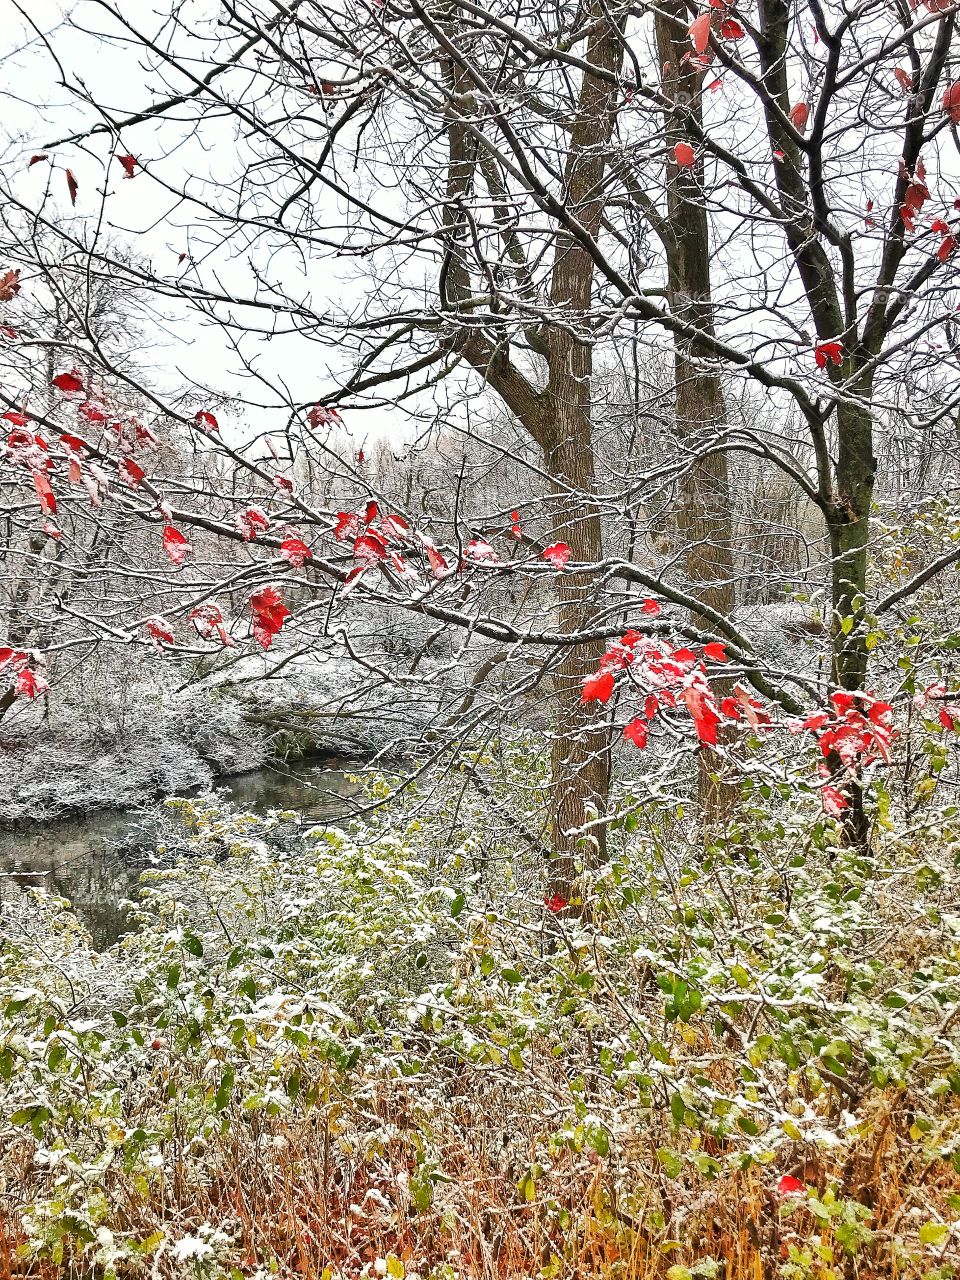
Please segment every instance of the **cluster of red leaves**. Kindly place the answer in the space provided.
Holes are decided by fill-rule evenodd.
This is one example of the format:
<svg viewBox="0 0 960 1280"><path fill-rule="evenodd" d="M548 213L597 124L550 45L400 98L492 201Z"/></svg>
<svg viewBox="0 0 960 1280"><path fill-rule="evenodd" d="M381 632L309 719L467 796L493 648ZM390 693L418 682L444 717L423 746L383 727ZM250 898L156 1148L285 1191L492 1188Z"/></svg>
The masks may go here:
<svg viewBox="0 0 960 1280"><path fill-rule="evenodd" d="M838 774L837 763L852 776L859 767L881 760L889 764L891 745L896 735L892 722L893 709L890 704L867 694L856 695L842 690L832 694L830 699L832 710L819 709L802 720L789 722L788 727L794 732L808 730L815 736L824 759L820 766L820 774L824 780L821 795L825 812L839 818L849 806L849 801L842 789L842 774Z"/></svg>
<svg viewBox="0 0 960 1280"><path fill-rule="evenodd" d="M900 177L907 182L901 206L900 213L905 229L912 232L915 228L915 221L922 209L923 204L930 198L930 192L925 180L926 176L925 166L922 161L918 161L914 174L911 176L901 160L900 165Z"/></svg>
<svg viewBox="0 0 960 1280"><path fill-rule="evenodd" d="M354 565L347 574L346 583L348 587L357 582L368 571L379 568L391 569L402 579L413 581L419 580L416 571L403 556L402 549L419 545L426 554L435 578L442 577L448 566L430 539L412 531L407 521L398 515L389 513L381 516L378 502L370 500L363 515L353 512L338 512L332 533L338 541L353 541Z"/></svg>
<svg viewBox="0 0 960 1280"><path fill-rule="evenodd" d="M630 721L624 729L624 736L642 750L647 745L649 724L661 710L684 706L692 719L699 742L715 746L719 726L725 721L737 721L745 714L755 726L770 721L760 705L738 686L734 695L717 702L708 680L705 662L721 663L726 660L725 646L718 642L707 643L699 654L687 647L675 648L666 640L655 640L631 629L606 650L596 673L585 680L581 697L583 703L608 702L615 689L618 673L625 672L631 684L646 692L641 714ZM654 615L660 611L655 601L646 601L643 608L647 614Z"/></svg>

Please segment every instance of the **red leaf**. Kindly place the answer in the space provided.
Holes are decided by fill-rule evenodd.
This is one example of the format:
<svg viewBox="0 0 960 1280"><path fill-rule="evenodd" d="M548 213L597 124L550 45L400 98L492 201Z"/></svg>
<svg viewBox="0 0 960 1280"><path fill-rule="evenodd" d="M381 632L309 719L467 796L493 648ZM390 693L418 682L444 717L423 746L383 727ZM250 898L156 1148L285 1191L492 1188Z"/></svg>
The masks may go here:
<svg viewBox="0 0 960 1280"><path fill-rule="evenodd" d="M10 340L16 340L18 336L17 332L13 327L5 325L0 325L0 335L1 335Z"/></svg>
<svg viewBox="0 0 960 1280"><path fill-rule="evenodd" d="M679 690L679 696L685 704L693 720L698 739L703 743L714 746L717 741L717 729L722 720L711 698L705 691L693 686Z"/></svg>
<svg viewBox="0 0 960 1280"><path fill-rule="evenodd" d="M174 636L170 626L165 619L157 615L145 620L144 626L151 638L159 644L161 643L174 644Z"/></svg>
<svg viewBox="0 0 960 1280"><path fill-rule="evenodd" d="M546 548L543 553L542 558L550 563L559 571L563 569L569 560L571 555L571 549L566 543L558 542Z"/></svg>
<svg viewBox="0 0 960 1280"><path fill-rule="evenodd" d="M236 518L237 526L245 541L252 541L258 532L266 531L269 527L269 519L261 509L251 506L239 513Z"/></svg>
<svg viewBox="0 0 960 1280"><path fill-rule="evenodd" d="M194 421L196 425L205 429L209 433L220 430L217 418L211 412L204 410L199 410L195 415Z"/></svg>
<svg viewBox="0 0 960 1280"><path fill-rule="evenodd" d="M720 33L723 39L736 41L742 39L746 34L745 30L739 22L732 18L726 18L721 23Z"/></svg>
<svg viewBox="0 0 960 1280"><path fill-rule="evenodd" d="M387 546L384 540L375 532L370 531L359 536L355 541L353 551L355 558L368 564L378 560L382 560L387 554Z"/></svg>
<svg viewBox="0 0 960 1280"><path fill-rule="evenodd" d="M284 604L281 595L275 587L267 586L254 593L249 600L254 617L254 636L264 650L269 648L275 635L279 633L290 613Z"/></svg>
<svg viewBox="0 0 960 1280"><path fill-rule="evenodd" d="M44 161L49 159L49 155L45 153L32 155L28 163L28 169L37 163Z"/></svg>
<svg viewBox="0 0 960 1280"><path fill-rule="evenodd" d="M344 541L359 534L361 526L359 517L355 513L349 512L337 512L337 521L332 532L337 540Z"/></svg>
<svg viewBox="0 0 960 1280"><path fill-rule="evenodd" d="M614 673L608 670L587 678L584 682L581 700L582 704L598 701L604 704L608 702L614 688Z"/></svg>
<svg viewBox="0 0 960 1280"><path fill-rule="evenodd" d="M42 510L48 514L55 514L57 510L57 501L49 482L46 477L41 471L35 470L33 474L33 481Z"/></svg>
<svg viewBox="0 0 960 1280"><path fill-rule="evenodd" d="M659 700L656 694L651 693L647 695L644 704L644 714L647 720L652 720L659 709Z"/></svg>
<svg viewBox="0 0 960 1280"><path fill-rule="evenodd" d="M624 730L624 737L633 743L641 750L646 747L648 738L648 730L646 722L641 718L636 718L627 724Z"/></svg>
<svg viewBox="0 0 960 1280"><path fill-rule="evenodd" d="M782 1197L798 1194L804 1195L806 1191L805 1184L792 1175L783 1175L777 1183L777 1193Z"/></svg>
<svg viewBox="0 0 960 1280"><path fill-rule="evenodd" d="M711 27L711 16L708 10L696 17L690 25L689 34L696 53L703 54L708 47Z"/></svg>
<svg viewBox="0 0 960 1280"><path fill-rule="evenodd" d="M703 653L704 657L711 661L718 662L726 662L727 656L724 643L718 642L711 642L704 646Z"/></svg>
<svg viewBox="0 0 960 1280"><path fill-rule="evenodd" d="M466 556L477 563L497 563L496 553L490 544L481 538L470 540L466 548Z"/></svg>
<svg viewBox="0 0 960 1280"><path fill-rule="evenodd" d="M938 719L941 725L946 729L950 731L956 730L957 725L953 715L948 707L942 707L938 712Z"/></svg>
<svg viewBox="0 0 960 1280"><path fill-rule="evenodd" d="M836 788L832 786L827 786L822 789L821 795L824 810L829 816L840 817L845 809L849 807L849 803L846 797Z"/></svg>
<svg viewBox="0 0 960 1280"><path fill-rule="evenodd" d="M21 285L19 281L20 269L9 269L0 276L0 302L10 302L21 291Z"/></svg>
<svg viewBox="0 0 960 1280"><path fill-rule="evenodd" d="M103 408L92 401L88 400L80 404L77 408L77 413L92 423L101 423L106 421L107 415Z"/></svg>
<svg viewBox="0 0 960 1280"><path fill-rule="evenodd" d="M557 893L544 896L544 904L547 909L556 915L569 906L569 900Z"/></svg>
<svg viewBox="0 0 960 1280"><path fill-rule="evenodd" d="M397 514L387 514L380 522L381 533L388 539L399 542L407 542L410 530L410 524Z"/></svg>
<svg viewBox="0 0 960 1280"><path fill-rule="evenodd" d="M893 73L899 84L905 93L912 93L913 89L913 78L906 70L900 67L896 67Z"/></svg>
<svg viewBox="0 0 960 1280"><path fill-rule="evenodd" d="M125 178L134 178L138 162L136 157L129 155L118 155L117 158L125 172Z"/></svg>
<svg viewBox="0 0 960 1280"><path fill-rule="evenodd" d="M308 560L313 557L309 547L301 540L295 537L286 538L281 544L280 551L281 556L296 568L300 568Z"/></svg>
<svg viewBox="0 0 960 1280"><path fill-rule="evenodd" d="M291 480L283 476L278 475L274 477L274 484L277 488L287 492L292 493L293 489L293 484Z"/></svg>
<svg viewBox="0 0 960 1280"><path fill-rule="evenodd" d="M192 550L191 544L181 532L172 526L165 526L162 536L163 549L172 563L176 566L182 565L186 557Z"/></svg>
<svg viewBox="0 0 960 1280"><path fill-rule="evenodd" d="M640 608L640 612L651 617L655 617L659 615L661 611L661 607L659 603L652 599L645 599Z"/></svg>
<svg viewBox="0 0 960 1280"><path fill-rule="evenodd" d="M72 171L68 168L66 171L66 178L71 204L75 206L76 198L79 188L78 183Z"/></svg>
<svg viewBox="0 0 960 1280"><path fill-rule="evenodd" d="M20 411L12 410L8 410L2 416L3 420L8 421L16 427L25 427L29 420L28 415Z"/></svg>
<svg viewBox="0 0 960 1280"><path fill-rule="evenodd" d="M960 123L960 81L956 81L949 85L942 98L942 108L953 123Z"/></svg>
<svg viewBox="0 0 960 1280"><path fill-rule="evenodd" d="M89 446L80 438L67 433L62 433L59 438L61 445L68 451L72 450L76 451L80 449L89 449Z"/></svg>
<svg viewBox="0 0 960 1280"><path fill-rule="evenodd" d="M955 238L951 235L947 235L942 241L937 251L937 258L942 263L946 262L954 251L956 246Z"/></svg>
<svg viewBox="0 0 960 1280"><path fill-rule="evenodd" d="M32 700L41 694L48 691L49 687L47 680L42 676L28 668L24 668L16 675L15 690L17 696L23 696Z"/></svg>
<svg viewBox="0 0 960 1280"><path fill-rule="evenodd" d="M64 393L78 393L84 390L82 378L78 370L74 369L68 372L59 374L52 379L52 384Z"/></svg>
<svg viewBox="0 0 960 1280"><path fill-rule="evenodd" d="M801 132L805 129L809 116L810 108L806 102L801 101L795 104L789 112L789 118L797 130Z"/></svg>
<svg viewBox="0 0 960 1280"><path fill-rule="evenodd" d="M814 356L817 367L823 369L829 362L839 367L842 362L843 347L841 343L836 341L829 341L817 345L814 350Z"/></svg>
<svg viewBox="0 0 960 1280"><path fill-rule="evenodd" d="M320 404L316 404L310 410L307 415L308 424L314 428L343 422L337 409L326 407Z"/></svg>
<svg viewBox="0 0 960 1280"><path fill-rule="evenodd" d="M217 635L220 639L222 644L227 647L235 647L235 643L227 633L220 608L211 601L193 608L189 616L201 638L206 639L212 639Z"/></svg>
<svg viewBox="0 0 960 1280"><path fill-rule="evenodd" d="M423 547L435 579L441 579L446 573L448 569L447 562L430 539L421 534L418 534L419 541Z"/></svg>
<svg viewBox="0 0 960 1280"><path fill-rule="evenodd" d="M688 142L678 142L674 148L674 159L678 167L683 168L690 167L695 164L695 153L693 148Z"/></svg>
<svg viewBox="0 0 960 1280"><path fill-rule="evenodd" d="M130 459L124 459L119 465L118 469L121 480L130 485L133 489L137 489L145 477L146 473L137 463Z"/></svg>
<svg viewBox="0 0 960 1280"><path fill-rule="evenodd" d="M364 518L364 523L368 526L375 520L379 514L379 507L376 501L372 500L367 503Z"/></svg>

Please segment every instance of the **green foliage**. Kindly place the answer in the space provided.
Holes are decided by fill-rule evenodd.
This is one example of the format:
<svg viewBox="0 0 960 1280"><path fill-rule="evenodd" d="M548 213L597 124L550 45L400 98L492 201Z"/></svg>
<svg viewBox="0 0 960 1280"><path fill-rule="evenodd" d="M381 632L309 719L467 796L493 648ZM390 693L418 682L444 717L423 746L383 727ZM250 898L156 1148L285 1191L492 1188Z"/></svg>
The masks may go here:
<svg viewBox="0 0 960 1280"><path fill-rule="evenodd" d="M563 1193L570 1169L609 1168L609 1191L658 1248L667 1249L675 1207L732 1178L759 1179L772 1199L778 1175L804 1161L837 1170L875 1140L887 1097L900 1099L890 1122L915 1165L954 1174L959 1090L960 916L956 899L956 846L941 835L918 846L891 838L870 859L836 847L831 827L785 805L775 819L758 810L704 857L687 856L648 828L584 883L584 918L555 917L541 905L534 864L519 857L492 870L479 839L443 845L449 822L424 814L402 828L303 829L291 814L260 818L177 801L162 840L180 862L146 877L134 935L99 956L63 903L36 895L27 909L11 908L0 956L0 1157L11 1169L31 1151L24 1252L61 1259L79 1252L107 1270L147 1268L157 1253L177 1249L218 1276L236 1265L238 1244L216 1224L185 1229L165 1213L163 1188L179 1177L205 1185L225 1176L242 1151L279 1141L296 1165L287 1135L324 1133L337 1161L376 1160L400 1141L408 1171L399 1191L413 1216L457 1214L455 1152L470 1136L451 1116L466 1095L477 1115L495 1114L514 1195L566 1231L571 1215ZM783 1276L820 1276L826 1248L858 1256L881 1247L871 1212L857 1195L826 1180L780 1210L805 1234L783 1263ZM955 1208L949 1220L903 1217L883 1247L918 1259L951 1246ZM712 1258L668 1260L676 1275L709 1276Z"/></svg>

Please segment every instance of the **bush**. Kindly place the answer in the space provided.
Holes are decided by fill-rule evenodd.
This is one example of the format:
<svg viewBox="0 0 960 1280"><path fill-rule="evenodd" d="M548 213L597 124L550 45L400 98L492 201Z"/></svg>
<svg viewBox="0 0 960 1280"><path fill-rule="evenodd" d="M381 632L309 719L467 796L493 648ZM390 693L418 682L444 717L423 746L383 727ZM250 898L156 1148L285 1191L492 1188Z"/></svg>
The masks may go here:
<svg viewBox="0 0 960 1280"><path fill-rule="evenodd" d="M550 912L524 888L533 874L528 857L486 875L475 835L448 846L449 814L343 830L306 829L289 813L260 818L182 800L168 805L160 844L176 866L146 875L135 934L100 956L62 902L38 896L8 907L0 964L0 1152L9 1237L25 1268L77 1259L105 1274L199 1275L642 1276L947 1277L960 1258L960 921L956 889L957 835L947 822L919 848L891 836L870 860L837 847L833 826L785 804L778 820L750 810L725 845L687 862L668 838L669 819L625 839L624 852L588 884L583 919Z"/></svg>

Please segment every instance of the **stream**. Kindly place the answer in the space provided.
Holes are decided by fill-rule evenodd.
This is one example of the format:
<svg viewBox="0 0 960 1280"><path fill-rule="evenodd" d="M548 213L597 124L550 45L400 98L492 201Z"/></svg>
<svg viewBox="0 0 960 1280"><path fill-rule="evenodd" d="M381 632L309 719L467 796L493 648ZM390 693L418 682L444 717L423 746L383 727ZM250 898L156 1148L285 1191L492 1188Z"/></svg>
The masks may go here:
<svg viewBox="0 0 960 1280"><path fill-rule="evenodd" d="M18 830L0 830L0 902L18 892L20 886L39 886L70 900L78 917L85 923L98 947L107 947L124 934L128 922L122 899L134 897L141 872L154 845L148 815L140 812L108 810L54 821ZM241 808L257 812L286 808L297 809L309 823L342 820L352 812L351 796L357 791L348 774L329 761L262 768L250 773L217 780L216 791Z"/></svg>

